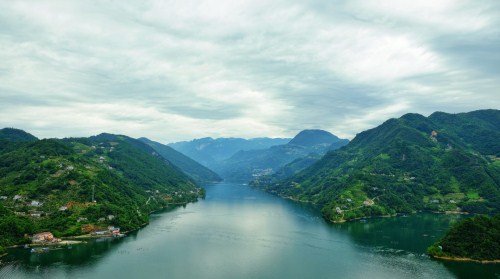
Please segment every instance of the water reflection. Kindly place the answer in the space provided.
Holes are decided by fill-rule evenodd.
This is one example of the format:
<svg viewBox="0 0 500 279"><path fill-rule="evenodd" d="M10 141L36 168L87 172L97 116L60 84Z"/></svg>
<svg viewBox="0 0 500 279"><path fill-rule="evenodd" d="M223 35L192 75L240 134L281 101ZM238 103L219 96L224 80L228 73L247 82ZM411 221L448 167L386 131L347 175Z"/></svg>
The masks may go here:
<svg viewBox="0 0 500 279"><path fill-rule="evenodd" d="M365 223L357 222L331 225L324 222L316 208L282 199L242 185L228 184L208 185L205 200L187 206L152 214L150 225L122 239L88 243L69 250L54 251L47 254L33 255L21 249L11 256L18 262L1 267L0 278L166 278L337 278L463 278L468 274L467 264L455 264L433 261L423 254L427 246L435 241L457 217L451 216L423 214L410 216L406 218L370 219ZM489 273L476 265L471 265L480 274L493 275L496 269ZM489 278L478 276L473 278Z"/></svg>
<svg viewBox="0 0 500 279"><path fill-rule="evenodd" d="M378 218L332 225L331 227L343 232L351 238L356 243L367 248L370 252L382 255L388 258L397 258L402 259L406 258L415 259L410 262L415 262L419 258L425 261L429 261L441 266L443 266L457 278L500 278L500 265L496 264L483 264L471 262L458 262L430 259L426 254L426 248L441 238L452 225L464 217L457 215L441 215L426 213L422 213L405 217L387 218Z"/></svg>
<svg viewBox="0 0 500 279"><path fill-rule="evenodd" d="M354 241L362 245L374 247L383 247L408 251L415 253L425 253L427 247L443 236L450 226L462 217L455 215L442 215L422 213L406 217L380 218L376 218L331 225L332 227L344 232Z"/></svg>
<svg viewBox="0 0 500 279"><path fill-rule="evenodd" d="M47 268L64 265L70 267L75 267L80 265L84 265L90 267L119 248L123 239L118 239L109 238L107 239L89 240L88 243L69 246L70 247L63 246L59 248L53 247L48 253L31 253L29 249L19 248L13 249L9 249L9 255L2 259L7 266L16 269L22 269L27 271L34 271L41 272Z"/></svg>

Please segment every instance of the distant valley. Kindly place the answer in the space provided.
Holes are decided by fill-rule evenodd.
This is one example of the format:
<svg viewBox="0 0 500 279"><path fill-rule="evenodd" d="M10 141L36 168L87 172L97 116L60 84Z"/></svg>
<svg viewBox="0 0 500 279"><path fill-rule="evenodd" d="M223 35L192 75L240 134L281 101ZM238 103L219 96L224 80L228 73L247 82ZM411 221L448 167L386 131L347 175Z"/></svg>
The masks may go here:
<svg viewBox="0 0 500 279"><path fill-rule="evenodd" d="M140 138L139 140L147 144L153 148L153 149L170 162L176 166L182 171L194 180L200 184L222 181L221 177L211 170L192 159L168 146L158 142L152 141L146 138Z"/></svg>
<svg viewBox="0 0 500 279"><path fill-rule="evenodd" d="M219 138L215 139L211 138L202 138L200 139L196 139L189 141L185 141L167 144L169 146L178 151L195 160L201 164L209 168L229 158L239 151L247 151L252 150L265 149L277 145L287 144L292 139L286 138L256 138L252 139L232 138Z"/></svg>
<svg viewBox="0 0 500 279"><path fill-rule="evenodd" d="M349 142L347 139L341 139L330 133L322 130L304 130L298 134L286 144L277 145L264 149L260 149L244 151L239 151L227 159L213 165L211 168L227 180L231 181L248 182L258 177L273 174L279 171L286 177L295 173L309 166L313 163L321 158L327 151L337 149L345 145ZM281 170L286 166L287 170Z"/></svg>
<svg viewBox="0 0 500 279"><path fill-rule="evenodd" d="M267 138L247 139L227 138L215 139L207 138L184 142L164 144L144 138L134 139L123 135L103 134L86 138L46 139L40 140L25 131L11 128L0 129L0 232L2 246L29 242L25 235L47 230L59 237L91 232L110 225L119 226L125 230L134 230L147 223L149 213L169 205L182 204L196 200L204 195L204 191L199 185L225 180L246 183L282 197L319 206L325 219L334 223L374 216L392 216L398 213L405 214L422 211L464 213L498 213L500 207L500 110L481 110L467 113L453 114L437 112L427 117L417 114L408 114L396 119L389 119L377 127L360 133L351 141L343 139L323 130L304 130L291 139L275 139Z"/></svg>
<svg viewBox="0 0 500 279"><path fill-rule="evenodd" d="M212 138L197 139L187 142L183 142L168 144L173 148L196 160L217 173L227 181L240 182L248 182L258 177L279 172L283 178L290 176L309 166L321 158L327 151L337 149L350 142L346 139L341 139L326 131L320 130L304 130L291 139L271 138L242 139L230 138L210 139Z"/></svg>

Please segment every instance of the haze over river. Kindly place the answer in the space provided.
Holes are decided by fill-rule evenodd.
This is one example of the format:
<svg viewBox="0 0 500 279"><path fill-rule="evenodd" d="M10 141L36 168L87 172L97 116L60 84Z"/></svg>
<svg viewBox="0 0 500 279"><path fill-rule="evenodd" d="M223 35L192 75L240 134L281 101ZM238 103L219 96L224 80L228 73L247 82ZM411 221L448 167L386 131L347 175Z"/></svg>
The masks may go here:
<svg viewBox="0 0 500 279"><path fill-rule="evenodd" d="M92 240L84 244L40 254L30 253L29 249L18 248L9 250L9 255L1 259L0 278L210 278L384 278L500 278L500 265L441 261L431 259L425 255L426 247L439 239L452 223L463 217L453 215L419 214L403 217L371 219L340 224L327 224L316 209L271 195L245 185L221 183L206 186L206 198L195 203L153 214L148 226L121 239Z"/></svg>

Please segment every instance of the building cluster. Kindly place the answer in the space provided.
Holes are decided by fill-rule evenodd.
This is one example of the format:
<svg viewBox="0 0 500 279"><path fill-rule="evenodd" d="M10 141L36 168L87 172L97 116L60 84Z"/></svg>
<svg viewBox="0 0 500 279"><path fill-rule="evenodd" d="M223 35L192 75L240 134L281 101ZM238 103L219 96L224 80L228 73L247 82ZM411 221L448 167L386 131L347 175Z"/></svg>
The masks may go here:
<svg viewBox="0 0 500 279"><path fill-rule="evenodd" d="M107 230L103 230L97 231L91 233L92 236L111 236L115 237L122 236L122 235L120 232L120 228L117 228L113 226L108 226Z"/></svg>
<svg viewBox="0 0 500 279"><path fill-rule="evenodd" d="M34 234L31 239L32 241L32 243L39 244L43 244L59 242L62 240L58 238L55 238L51 232L40 232L42 233Z"/></svg>

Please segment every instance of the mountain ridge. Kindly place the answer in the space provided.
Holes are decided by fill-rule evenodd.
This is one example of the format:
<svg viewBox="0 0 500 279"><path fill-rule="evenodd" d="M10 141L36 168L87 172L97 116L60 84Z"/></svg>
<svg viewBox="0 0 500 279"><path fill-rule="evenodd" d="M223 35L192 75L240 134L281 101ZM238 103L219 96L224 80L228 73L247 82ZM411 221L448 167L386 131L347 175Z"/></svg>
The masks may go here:
<svg viewBox="0 0 500 279"><path fill-rule="evenodd" d="M345 141L332 134L326 131L318 129L306 129L299 132L296 136L292 138L288 144L309 147L330 142L332 143L340 141Z"/></svg>
<svg viewBox="0 0 500 279"><path fill-rule="evenodd" d="M157 153L149 146L139 141L123 135L102 134L86 138L47 139L21 142L8 140L7 137L0 138L0 213L0 247L29 242L24 236L43 231L51 231L57 237L87 233L112 225L121 227L123 231L135 230L147 223L149 213L169 205L195 201L204 194L204 190L196 186L195 182Z"/></svg>
<svg viewBox="0 0 500 279"><path fill-rule="evenodd" d="M233 181L248 182L257 177L269 175L278 171L289 163L302 158L305 160L300 163L296 163L293 167L289 166L289 170L283 173L287 174L292 170L295 172L311 164L331 149L336 149L348 143L348 140L341 139L326 131L322 130L303 130L296 135L292 140L285 144L272 146L266 149L261 149L246 151L240 151L229 158L214 166L213 169L226 179Z"/></svg>
<svg viewBox="0 0 500 279"><path fill-rule="evenodd" d="M202 165L185 155L166 145L150 140L143 137L138 139L152 147L155 151L181 169L185 173L197 182L202 184L207 183L211 183L223 180L214 172Z"/></svg>
<svg viewBox="0 0 500 279"><path fill-rule="evenodd" d="M4 129L0 129L0 139L2 140L20 142L30 142L38 140L38 138L29 133L26 132L20 129L12 128L2 128Z"/></svg>
<svg viewBox="0 0 500 279"><path fill-rule="evenodd" d="M234 138L220 138L214 139L210 137L203 138L188 141L177 142L166 144L169 146L208 168L212 170L214 165L232 156L237 152L242 150L246 151L267 148L272 146L286 143L291 140L287 138L256 138L252 139Z"/></svg>
<svg viewBox="0 0 500 279"><path fill-rule="evenodd" d="M253 186L262 188L270 192L297 200L311 202L321 205L324 218L335 222L372 216L391 215L398 213L408 213L420 210L441 211L461 211L485 213L498 211L500 206L500 162L499 158L500 146L496 143L500 135L496 121L500 113L497 109L458 114L435 113L428 117L417 114L406 114L397 119L390 119L378 126L360 133L347 145L337 150L328 152L323 158L308 168L287 179L274 179L270 177L252 182Z"/></svg>

